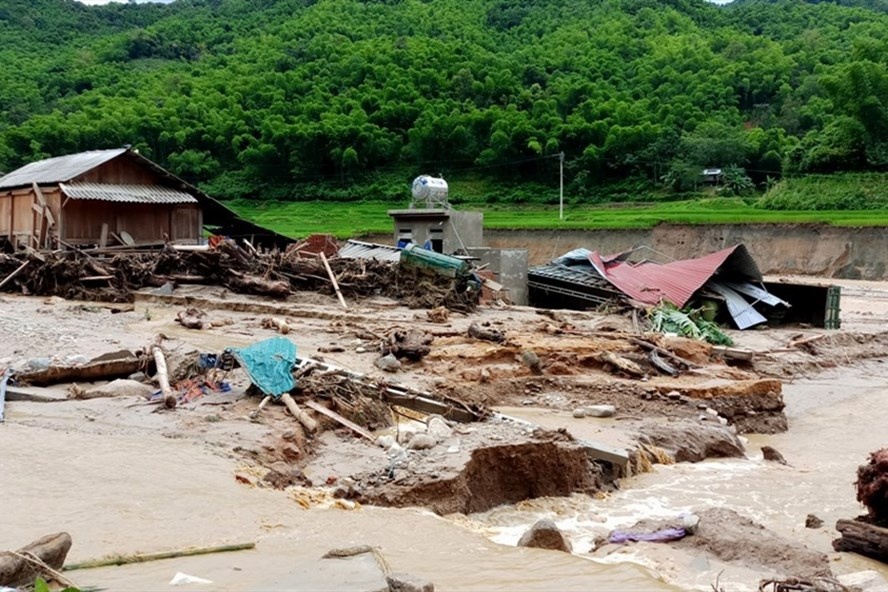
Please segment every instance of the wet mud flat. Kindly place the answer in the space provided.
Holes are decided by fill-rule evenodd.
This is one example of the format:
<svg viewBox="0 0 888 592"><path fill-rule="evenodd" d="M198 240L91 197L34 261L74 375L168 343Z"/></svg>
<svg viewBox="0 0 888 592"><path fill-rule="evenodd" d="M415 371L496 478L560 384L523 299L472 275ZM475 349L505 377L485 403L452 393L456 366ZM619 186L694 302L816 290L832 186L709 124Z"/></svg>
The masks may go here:
<svg viewBox="0 0 888 592"><path fill-rule="evenodd" d="M11 338L0 350L0 365L15 365L46 356L61 364L77 356L91 357L119 349L140 350L163 334L171 366L190 364L195 354L245 346L281 334L280 326L263 322L269 315L284 321L300 355L371 377L493 410L496 415L484 422L466 423L401 410L388 426L366 423L375 439L369 440L317 413L322 430L311 434L282 405L272 404L254 415L261 397L248 395L250 379L237 369L226 376L230 392L209 392L166 412L132 395L68 400L65 385L51 387L64 395L57 402L9 401L5 430L12 426L18 438L64 439L72 434L99 443L162 441L182 454L213 458L214 476L251 505L252 495L287 509L263 531L247 511L243 532L260 541L305 521L306 513L366 514L369 506L423 507L457 525L459 518L536 498L614 495L657 464L754 453L743 446L743 434L784 432L787 427L781 380L881 355L885 336L873 332L785 330L738 334L738 341L757 354L752 360L728 360L707 345L659 336L642 336L690 364L679 376L665 376L652 366L626 318L586 313L539 311L517 307L484 307L471 314L450 313L443 320L384 299L366 299L344 313L327 297L305 292L288 303L236 296L209 287L165 297L148 294L124 310L51 298L3 297L2 327ZM432 337L428 353L417 361L403 360L397 373L382 372L376 365L382 345L397 331L419 330ZM113 511L104 528L81 527L74 535L74 558L120 552L101 544L115 520ZM131 452L93 467L73 484L87 492L141 454ZM205 329L188 329L174 320L186 305L199 305L210 321ZM473 322L503 334L501 343L468 335ZM624 452L625 466L590 454L589 448ZM162 541L146 527L143 539L159 546L181 546L184 542ZM243 511L224 500L206 500L220 513ZM236 536L210 528L204 543ZM803 347L788 347L800 334L818 339ZM613 407L606 417L585 416L587 409ZM34 534L35 526L21 525L8 536ZM582 429L559 429L567 416ZM13 548L26 540L4 540L2 546ZM23 470L6 458L7 471ZM426 441L411 448L411 442L421 434Z"/></svg>

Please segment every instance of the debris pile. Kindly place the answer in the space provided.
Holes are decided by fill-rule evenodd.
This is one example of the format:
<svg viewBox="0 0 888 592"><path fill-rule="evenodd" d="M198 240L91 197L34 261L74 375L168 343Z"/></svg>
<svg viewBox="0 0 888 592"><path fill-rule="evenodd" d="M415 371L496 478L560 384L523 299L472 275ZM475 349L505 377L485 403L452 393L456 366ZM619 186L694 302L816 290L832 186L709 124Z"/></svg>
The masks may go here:
<svg viewBox="0 0 888 592"><path fill-rule="evenodd" d="M833 541L833 548L837 551L855 552L888 563L888 448L883 448L870 454L868 463L860 466L857 472L857 499L868 509L868 514L852 520L839 519L835 527L841 534L840 538Z"/></svg>
<svg viewBox="0 0 888 592"><path fill-rule="evenodd" d="M219 241L209 248L181 250L169 245L159 252L133 251L116 253L108 250L39 252L32 249L12 255L0 253L0 289L35 295L50 295L73 299L95 301L132 302L134 291L147 287L184 284L207 284L224 286L235 292L283 299L296 291L315 291L349 297L385 296L394 298L413 308L432 308L443 306L451 310L470 312L477 306L480 291L469 289L470 276L450 277L375 259L351 259L339 257L308 257L301 250L269 251L244 248L230 241Z"/></svg>

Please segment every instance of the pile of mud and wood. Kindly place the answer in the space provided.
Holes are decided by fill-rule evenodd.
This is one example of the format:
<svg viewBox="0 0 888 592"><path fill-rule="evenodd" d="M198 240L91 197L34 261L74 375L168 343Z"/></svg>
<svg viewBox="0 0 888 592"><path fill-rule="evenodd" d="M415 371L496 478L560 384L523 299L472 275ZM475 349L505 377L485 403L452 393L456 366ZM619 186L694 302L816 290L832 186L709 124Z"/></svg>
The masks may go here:
<svg viewBox="0 0 888 592"><path fill-rule="evenodd" d="M0 253L0 291L94 301L133 302L135 290L169 284L204 284L224 286L234 292L283 299L298 291L315 291L347 298L377 296L393 297L411 308L431 308L442 306L454 311L469 312L477 307L479 291L468 289L468 278L450 278L403 267L397 263L372 259L354 259L298 256L290 251L248 249L227 240L207 249L180 250L170 244L160 251L139 251L117 252L111 249L89 252L81 250L42 252L27 250L13 255Z"/></svg>
<svg viewBox="0 0 888 592"><path fill-rule="evenodd" d="M871 453L868 462L858 468L856 485L857 493L857 500L867 507L868 513L852 520L842 519L837 522L836 529L841 533L841 537L833 541L834 550L841 551L854 552L888 563L888 447Z"/></svg>

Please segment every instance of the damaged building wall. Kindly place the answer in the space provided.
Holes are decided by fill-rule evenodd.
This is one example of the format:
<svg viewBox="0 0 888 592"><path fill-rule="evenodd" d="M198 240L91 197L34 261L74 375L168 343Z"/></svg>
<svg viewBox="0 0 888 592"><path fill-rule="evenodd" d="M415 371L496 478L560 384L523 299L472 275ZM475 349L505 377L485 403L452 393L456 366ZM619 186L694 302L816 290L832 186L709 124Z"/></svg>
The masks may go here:
<svg viewBox="0 0 888 592"><path fill-rule="evenodd" d="M528 304L528 254L526 249L495 249L484 247L468 249L469 255L478 259L477 264L496 273L496 281L508 290L509 298L513 304L524 305Z"/></svg>

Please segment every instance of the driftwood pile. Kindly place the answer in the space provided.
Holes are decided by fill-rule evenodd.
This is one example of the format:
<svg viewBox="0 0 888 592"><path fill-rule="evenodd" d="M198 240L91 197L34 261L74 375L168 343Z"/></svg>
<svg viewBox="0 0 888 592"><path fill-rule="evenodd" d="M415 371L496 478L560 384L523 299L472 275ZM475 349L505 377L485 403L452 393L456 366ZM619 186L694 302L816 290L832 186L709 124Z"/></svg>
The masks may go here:
<svg viewBox="0 0 888 592"><path fill-rule="evenodd" d="M888 447L871 453L867 464L859 466L857 473L857 499L868 509L868 514L852 520L843 519L838 521L836 527L842 537L833 541L834 550L854 552L888 563Z"/></svg>
<svg viewBox="0 0 888 592"><path fill-rule="evenodd" d="M223 242L213 249L181 251L168 245L162 251L94 254L76 250L49 252L28 251L11 255L0 253L0 291L94 301L132 302L134 291L147 287L158 287L168 284L205 284L225 286L234 292L266 296L282 299L297 291L315 291L334 295L334 285L321 258L307 258L279 251L247 250L231 242ZM478 304L478 291L466 291L467 282L401 268L397 263L358 259L335 258L329 259L329 265L344 298L353 298L377 295L395 298L412 308L432 308L442 305L454 311L471 312Z"/></svg>

